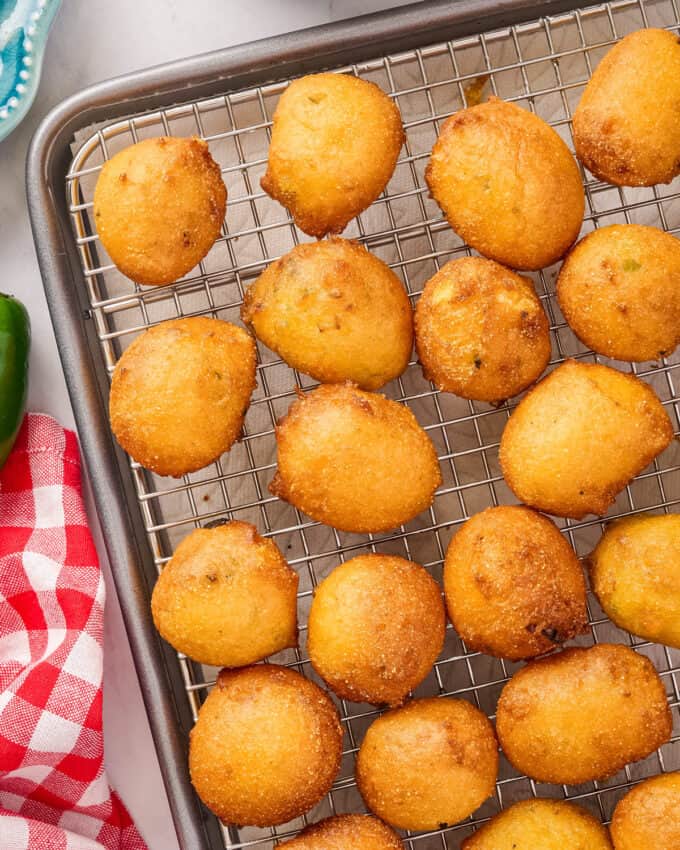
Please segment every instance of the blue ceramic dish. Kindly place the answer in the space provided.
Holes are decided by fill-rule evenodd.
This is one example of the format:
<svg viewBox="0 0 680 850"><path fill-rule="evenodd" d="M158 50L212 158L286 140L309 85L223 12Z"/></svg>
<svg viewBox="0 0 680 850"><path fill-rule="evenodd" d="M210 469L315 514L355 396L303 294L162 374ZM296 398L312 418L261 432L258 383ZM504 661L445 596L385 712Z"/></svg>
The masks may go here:
<svg viewBox="0 0 680 850"><path fill-rule="evenodd" d="M60 4L60 0L0 0L0 140L6 137L25 116L35 96L40 75L44 50L51 23Z"/></svg>

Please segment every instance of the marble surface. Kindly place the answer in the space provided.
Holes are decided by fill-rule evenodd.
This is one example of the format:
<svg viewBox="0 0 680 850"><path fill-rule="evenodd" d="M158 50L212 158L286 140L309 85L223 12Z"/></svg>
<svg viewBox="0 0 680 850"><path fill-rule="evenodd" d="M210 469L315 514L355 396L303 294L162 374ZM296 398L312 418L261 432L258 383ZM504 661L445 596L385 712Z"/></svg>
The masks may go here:
<svg viewBox="0 0 680 850"><path fill-rule="evenodd" d="M43 292L31 236L24 191L24 162L31 135L50 108L67 96L96 81L155 64L246 41L402 4L407 0L194 0L64 0L48 43L40 88L32 109L22 125L0 145L0 288L21 297L31 314L33 333L29 409L50 413L67 426L74 423ZM174 850L178 847L117 601L104 563L107 588L104 712L106 759L110 779L126 803L152 850ZM103 547L90 501L90 515L103 562Z"/></svg>

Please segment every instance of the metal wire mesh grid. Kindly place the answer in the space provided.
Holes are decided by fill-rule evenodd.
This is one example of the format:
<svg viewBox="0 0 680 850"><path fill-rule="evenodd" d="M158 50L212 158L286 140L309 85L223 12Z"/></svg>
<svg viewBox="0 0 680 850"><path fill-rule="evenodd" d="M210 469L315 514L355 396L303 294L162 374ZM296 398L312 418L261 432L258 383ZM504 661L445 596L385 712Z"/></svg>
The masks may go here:
<svg viewBox="0 0 680 850"><path fill-rule="evenodd" d="M272 114L286 81L138 115L80 135L73 143L74 154L66 185L74 233L103 361L110 374L124 348L146 327L177 316L210 315L236 322L245 287L272 260L308 237L296 230L285 210L262 193L258 181L265 169ZM296 387L314 386L259 344L258 387L246 419L243 439L214 465L178 480L160 478L130 462L130 471L156 565L160 569L190 529L229 518L248 520L275 540L300 576L300 647L274 658L315 679L305 653L306 621L313 589L339 562L365 551L391 552L423 563L438 579L450 537L464 520L486 506L516 502L501 476L496 453L502 429L517 400L497 408L436 392L413 361L404 375L385 389L386 395L409 404L437 447L444 479L431 509L392 534L350 535L316 524L266 491L275 468L274 425L294 397ZM680 29L677 0L619 1L338 69L374 81L398 101L408 137L395 173L384 195L342 234L362 242L398 272L414 302L427 279L449 259L472 253L450 229L426 191L423 173L441 121L466 104L469 93L480 88L532 110L549 122L571 147L570 116L597 61L617 38L645 25ZM161 134L203 136L221 167L229 195L227 216L220 238L203 262L180 282L168 287L142 289L120 275L97 239L92 207L94 185L103 160L136 140ZM407 848L455 848L480 823L515 800L535 795L578 800L606 822L627 785L653 773L680 768L680 651L635 639L612 625L589 593L590 632L576 643L625 642L653 660L665 683L675 723L673 740L652 756L607 780L576 787L540 785L518 774L502 757L496 795L465 823L435 832L404 836ZM226 848L269 848L304 825L336 812L365 810L353 780L353 759L366 727L379 712L369 707L336 700L346 732L342 768L332 792L307 817L277 829L223 829ZM518 665L470 652L449 626L443 654L415 696L443 694L467 698L493 718L499 690ZM622 189L602 184L584 172L587 203L583 232L614 222L650 223L676 234L680 231L680 182L648 189ZM674 512L680 502L680 446L677 441L618 496L609 517L645 511ZM567 357L604 362L580 345L563 320L553 292L557 265L532 276L551 320L553 367ZM678 433L680 398L677 387L679 354L652 364L613 364L645 378L659 394ZM179 658L194 716L217 672ZM558 521L579 555L590 552L603 529L602 520Z"/></svg>

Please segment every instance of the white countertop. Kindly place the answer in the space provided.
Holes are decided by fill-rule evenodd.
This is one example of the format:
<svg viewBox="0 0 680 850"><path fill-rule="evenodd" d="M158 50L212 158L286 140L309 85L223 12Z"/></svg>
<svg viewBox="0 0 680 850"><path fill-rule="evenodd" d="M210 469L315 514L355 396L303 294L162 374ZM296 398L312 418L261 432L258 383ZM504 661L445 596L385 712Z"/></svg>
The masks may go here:
<svg viewBox="0 0 680 850"><path fill-rule="evenodd" d="M20 297L30 311L33 331L29 409L52 414L65 425L73 427L73 418L35 258L24 194L24 162L31 134L51 107L72 93L96 81L151 65L254 39L402 4L408 0L191 0L64 0L50 35L40 88L32 109L22 125L0 145L0 267L2 271L2 289ZM176 850L177 844L115 592L106 572L108 589L105 648L104 713L106 760L110 781L120 794L152 850ZM104 555L94 515L89 511L102 562Z"/></svg>

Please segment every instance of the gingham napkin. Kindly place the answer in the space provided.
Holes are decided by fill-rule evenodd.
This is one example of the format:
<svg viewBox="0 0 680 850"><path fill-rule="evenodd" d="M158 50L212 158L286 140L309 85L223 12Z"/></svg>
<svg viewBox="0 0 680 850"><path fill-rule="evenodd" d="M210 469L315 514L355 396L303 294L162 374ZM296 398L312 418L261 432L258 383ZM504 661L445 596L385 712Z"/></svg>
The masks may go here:
<svg viewBox="0 0 680 850"><path fill-rule="evenodd" d="M83 505L78 447L75 434L62 428L49 416L27 414L16 445L0 474L0 849L10 850L145 850L145 845L118 797L110 790L103 767L102 702L102 657L104 585Z"/></svg>

